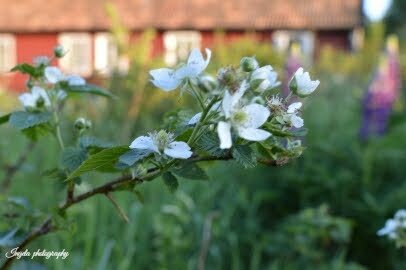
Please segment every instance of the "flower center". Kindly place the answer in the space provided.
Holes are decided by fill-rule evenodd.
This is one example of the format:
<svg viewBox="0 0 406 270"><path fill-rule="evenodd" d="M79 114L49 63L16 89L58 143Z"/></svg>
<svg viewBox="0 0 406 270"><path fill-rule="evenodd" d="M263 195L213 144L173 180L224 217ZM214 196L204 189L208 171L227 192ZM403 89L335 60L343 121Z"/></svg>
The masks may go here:
<svg viewBox="0 0 406 270"><path fill-rule="evenodd" d="M233 114L232 119L235 124L240 125L244 124L248 119L248 114L243 111L238 111Z"/></svg>
<svg viewBox="0 0 406 270"><path fill-rule="evenodd" d="M151 136L153 139L159 150L162 151L173 141L173 135L172 133L168 133L164 130L162 130L157 133L151 135Z"/></svg>

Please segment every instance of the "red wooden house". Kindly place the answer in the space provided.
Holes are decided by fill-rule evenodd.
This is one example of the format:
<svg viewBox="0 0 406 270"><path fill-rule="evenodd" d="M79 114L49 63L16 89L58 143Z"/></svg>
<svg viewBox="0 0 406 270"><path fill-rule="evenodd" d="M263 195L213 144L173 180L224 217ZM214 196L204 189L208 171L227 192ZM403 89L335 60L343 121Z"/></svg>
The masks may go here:
<svg viewBox="0 0 406 270"><path fill-rule="evenodd" d="M305 53L310 53L327 44L340 49L350 49L352 45L351 35L362 23L361 0L221 0L110 0L116 7L124 23L135 37L146 28L154 28L158 31L153 50L153 54L163 54L169 65L175 63L178 57L194 47L210 47L214 40L214 30L223 30L228 40L240 37L247 31L255 31L257 38L281 49L286 49L292 40L300 42ZM0 0L0 72L4 73L17 63L31 62L35 56L49 54L57 43L69 50L69 54L58 63L66 72L90 76L95 71L108 72L108 68L117 62L117 51L108 33L110 21L105 12L104 1L98 0ZM2 76L2 83L13 89L22 89L26 78L9 73Z"/></svg>

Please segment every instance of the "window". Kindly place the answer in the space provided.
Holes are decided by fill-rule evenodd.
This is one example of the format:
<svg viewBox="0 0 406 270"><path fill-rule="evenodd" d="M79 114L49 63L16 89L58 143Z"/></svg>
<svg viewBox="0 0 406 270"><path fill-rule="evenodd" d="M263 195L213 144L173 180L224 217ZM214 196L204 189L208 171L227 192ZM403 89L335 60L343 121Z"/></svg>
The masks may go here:
<svg viewBox="0 0 406 270"><path fill-rule="evenodd" d="M94 62L95 70L102 74L110 74L114 70L119 67L119 57L118 48L112 37L109 33L97 33L95 39L95 55Z"/></svg>
<svg viewBox="0 0 406 270"><path fill-rule="evenodd" d="M0 34L0 72L7 72L16 65L16 45L15 38L13 35L9 34Z"/></svg>
<svg viewBox="0 0 406 270"><path fill-rule="evenodd" d="M272 34L272 38L273 46L278 50L283 51L287 51L290 47L293 42L299 43L303 54L310 57L313 55L314 47L314 34L310 31L276 31Z"/></svg>
<svg viewBox="0 0 406 270"><path fill-rule="evenodd" d="M200 33L196 31L173 31L167 32L164 35L165 58L164 58L167 65L172 66L176 65L180 61L185 60L192 49L196 48L200 48L201 38Z"/></svg>
<svg viewBox="0 0 406 270"><path fill-rule="evenodd" d="M59 44L63 46L67 52L67 53L64 57L60 59L60 65L63 70L69 73L79 74L83 76L90 76L92 72L91 53L91 38L90 34L84 33L67 33L59 35Z"/></svg>

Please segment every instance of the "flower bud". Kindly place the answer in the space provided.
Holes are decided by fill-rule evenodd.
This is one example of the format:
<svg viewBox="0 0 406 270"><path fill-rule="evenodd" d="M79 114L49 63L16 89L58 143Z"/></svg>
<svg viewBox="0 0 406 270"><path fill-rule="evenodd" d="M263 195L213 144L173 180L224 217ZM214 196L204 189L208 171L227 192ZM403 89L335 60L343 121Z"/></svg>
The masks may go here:
<svg viewBox="0 0 406 270"><path fill-rule="evenodd" d="M92 125L91 121L86 119L82 117L80 117L75 121L74 126L78 131L82 131L88 129L92 127Z"/></svg>
<svg viewBox="0 0 406 270"><path fill-rule="evenodd" d="M254 57L243 57L240 62L240 64L242 68L245 72L251 72L255 70L260 66Z"/></svg>
<svg viewBox="0 0 406 270"><path fill-rule="evenodd" d="M63 46L59 45L55 47L54 48L53 53L54 51L54 56L57 58L62 58L66 53L65 48L64 50Z"/></svg>
<svg viewBox="0 0 406 270"><path fill-rule="evenodd" d="M221 84L232 92L234 92L239 88L240 82L239 74L238 74L236 69L232 67L226 67L221 69L220 69L218 73L218 79Z"/></svg>
<svg viewBox="0 0 406 270"><path fill-rule="evenodd" d="M289 88L291 92L300 97L306 97L313 93L320 83L320 81L318 80L312 81L308 72L304 72L303 68L299 68L295 73L291 80L289 84Z"/></svg>

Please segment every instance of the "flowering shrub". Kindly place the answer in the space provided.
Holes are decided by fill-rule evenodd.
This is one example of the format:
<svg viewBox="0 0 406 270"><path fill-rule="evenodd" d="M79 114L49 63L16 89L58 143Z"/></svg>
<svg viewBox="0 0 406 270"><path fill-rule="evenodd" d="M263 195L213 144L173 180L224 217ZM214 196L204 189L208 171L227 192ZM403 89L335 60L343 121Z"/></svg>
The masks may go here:
<svg viewBox="0 0 406 270"><path fill-rule="evenodd" d="M291 91L288 97L282 98L279 94L277 74L270 65L260 67L254 57L242 57L239 67L226 66L220 69L216 78L204 73L210 61L211 51L206 48L206 58L196 49L191 52L187 62L173 69L163 68L150 71L151 81L156 87L166 91L180 90L180 95L189 94L194 98L199 109L195 115L188 115L182 111L177 111L168 115L164 122L162 129L152 131L134 139L126 145L116 145L112 143L106 143L96 137L87 135L92 126L91 120L80 117L72 125L75 129L75 144L67 146L65 138L68 135L61 130L61 115L64 111L65 104L74 96L88 94L114 98L113 94L99 87L89 84L80 76L63 74L58 68L50 65L52 59L41 57L34 60L34 65L24 64L16 66L13 70L30 75L27 83L28 91L19 97L23 109L0 117L0 124L8 123L34 141L45 135L52 134L58 142L61 150L61 165L57 168L51 168L45 173L53 176L66 184L66 197L54 214L30 216L32 223L27 230L18 234L21 240L5 247L23 247L40 236L64 228L60 219L66 217L66 210L72 206L98 194L103 195L112 202L120 216L127 222L127 217L111 194L116 191L126 191L138 193L137 186L162 176L163 182L170 191L175 191L179 185L178 178L208 180L207 174L198 164L199 162L220 160L234 160L244 168L253 167L260 163L268 165L282 165L301 155L304 149L298 137L305 136L304 120L300 117L301 102L288 103L292 96L304 98L312 94L319 85L319 80L312 81L309 74L300 67L288 84ZM85 173L96 172L119 173L120 177L81 194L75 190L77 184L86 179ZM59 45L54 52L54 57L60 58L67 54ZM6 235L7 239L13 238L20 229L12 227ZM14 259L10 258L5 262L4 267L8 266ZM15 200L10 199L5 203L16 204Z"/></svg>
<svg viewBox="0 0 406 270"><path fill-rule="evenodd" d="M386 222L384 227L376 233L380 236L387 236L390 240L395 241L397 247L406 247L406 211L405 209L401 209L396 212L396 213L393 219L388 219Z"/></svg>

